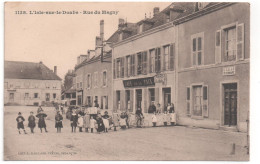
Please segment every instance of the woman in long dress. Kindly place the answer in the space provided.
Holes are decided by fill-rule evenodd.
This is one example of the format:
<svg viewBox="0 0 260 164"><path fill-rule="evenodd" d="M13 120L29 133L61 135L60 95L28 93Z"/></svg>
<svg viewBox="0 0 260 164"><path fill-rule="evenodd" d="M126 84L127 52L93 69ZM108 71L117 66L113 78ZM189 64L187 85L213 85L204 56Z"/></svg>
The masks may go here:
<svg viewBox="0 0 260 164"><path fill-rule="evenodd" d="M48 116L44 113L43 114L43 110L41 110L40 113L39 112L36 116L38 119L39 117L38 126L40 128L41 134L42 132L42 128L44 128L46 133L48 132L46 128L45 118Z"/></svg>
<svg viewBox="0 0 260 164"><path fill-rule="evenodd" d="M97 130L99 134L101 132L104 131L104 125L103 120L100 113L97 115L96 121L98 126Z"/></svg>
<svg viewBox="0 0 260 164"><path fill-rule="evenodd" d="M109 120L110 116L109 116L107 111L105 111L105 115L103 117L104 128L104 132L108 132L109 126Z"/></svg>

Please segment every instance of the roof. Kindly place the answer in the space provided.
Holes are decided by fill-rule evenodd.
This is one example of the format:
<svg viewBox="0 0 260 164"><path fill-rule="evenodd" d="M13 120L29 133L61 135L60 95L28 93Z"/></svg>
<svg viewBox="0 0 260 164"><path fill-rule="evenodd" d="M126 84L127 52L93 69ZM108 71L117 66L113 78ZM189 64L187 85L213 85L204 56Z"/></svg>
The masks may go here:
<svg viewBox="0 0 260 164"><path fill-rule="evenodd" d="M5 61L4 68L4 78L7 79L28 79L47 80L61 80L61 78L55 74L55 73L42 63L25 62L17 61Z"/></svg>

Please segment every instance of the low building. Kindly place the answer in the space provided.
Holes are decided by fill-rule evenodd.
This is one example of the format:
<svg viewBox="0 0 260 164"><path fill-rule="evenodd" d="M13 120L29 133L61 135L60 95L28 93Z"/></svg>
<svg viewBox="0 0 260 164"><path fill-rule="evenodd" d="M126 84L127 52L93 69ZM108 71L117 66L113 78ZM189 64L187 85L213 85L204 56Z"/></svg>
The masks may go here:
<svg viewBox="0 0 260 164"><path fill-rule="evenodd" d="M4 76L4 104L7 105L50 105L53 103L59 103L61 99L61 78L57 76L57 67L55 66L53 71L51 70L41 62L39 63L26 62L12 61L5 61L4 69L5 73Z"/></svg>

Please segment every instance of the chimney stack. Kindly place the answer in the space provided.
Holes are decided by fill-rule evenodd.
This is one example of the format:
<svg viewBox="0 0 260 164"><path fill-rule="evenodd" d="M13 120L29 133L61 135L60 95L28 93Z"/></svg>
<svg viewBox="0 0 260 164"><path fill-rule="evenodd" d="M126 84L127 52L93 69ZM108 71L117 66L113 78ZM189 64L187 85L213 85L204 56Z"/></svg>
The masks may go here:
<svg viewBox="0 0 260 164"><path fill-rule="evenodd" d="M54 66L54 74L57 75L57 66Z"/></svg>
<svg viewBox="0 0 260 164"><path fill-rule="evenodd" d="M157 15L160 11L160 8L158 7L154 7L153 12L153 16Z"/></svg>
<svg viewBox="0 0 260 164"><path fill-rule="evenodd" d="M104 39L104 20L101 20L100 23L100 36L102 42Z"/></svg>
<svg viewBox="0 0 260 164"><path fill-rule="evenodd" d="M122 29L123 28L125 23L124 20L125 19L119 18L118 29Z"/></svg>

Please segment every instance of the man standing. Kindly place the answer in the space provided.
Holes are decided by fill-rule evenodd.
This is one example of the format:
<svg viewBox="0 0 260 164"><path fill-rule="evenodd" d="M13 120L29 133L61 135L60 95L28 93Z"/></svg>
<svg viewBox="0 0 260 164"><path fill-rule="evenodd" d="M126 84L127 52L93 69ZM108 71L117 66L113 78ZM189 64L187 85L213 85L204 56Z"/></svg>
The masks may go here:
<svg viewBox="0 0 260 164"><path fill-rule="evenodd" d="M144 118L143 115L142 110L140 106L138 106L138 107L135 114L136 114L137 122L137 128L141 128L142 119Z"/></svg>
<svg viewBox="0 0 260 164"><path fill-rule="evenodd" d="M156 105L155 107L153 100L152 102L148 109L148 113L152 113L156 112Z"/></svg>

